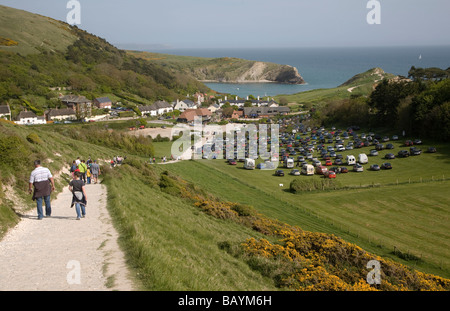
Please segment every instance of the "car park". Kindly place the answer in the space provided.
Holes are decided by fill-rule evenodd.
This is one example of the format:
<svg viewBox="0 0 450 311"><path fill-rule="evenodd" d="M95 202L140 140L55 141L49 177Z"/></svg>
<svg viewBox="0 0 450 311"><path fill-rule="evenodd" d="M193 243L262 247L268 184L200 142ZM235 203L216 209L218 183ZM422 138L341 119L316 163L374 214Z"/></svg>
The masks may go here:
<svg viewBox="0 0 450 311"><path fill-rule="evenodd" d="M383 163L381 166L382 169L392 169L392 165L390 163L386 162L387 163Z"/></svg>

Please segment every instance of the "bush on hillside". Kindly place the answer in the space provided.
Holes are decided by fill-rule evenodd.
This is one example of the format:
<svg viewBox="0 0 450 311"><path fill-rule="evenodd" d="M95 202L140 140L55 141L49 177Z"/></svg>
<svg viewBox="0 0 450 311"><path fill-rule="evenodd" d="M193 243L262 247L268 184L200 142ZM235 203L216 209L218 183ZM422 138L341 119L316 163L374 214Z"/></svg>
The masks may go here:
<svg viewBox="0 0 450 311"><path fill-rule="evenodd" d="M294 179L290 184L290 191L294 193L299 193L307 191L328 190L332 190L340 188L340 184L336 181L331 179Z"/></svg>

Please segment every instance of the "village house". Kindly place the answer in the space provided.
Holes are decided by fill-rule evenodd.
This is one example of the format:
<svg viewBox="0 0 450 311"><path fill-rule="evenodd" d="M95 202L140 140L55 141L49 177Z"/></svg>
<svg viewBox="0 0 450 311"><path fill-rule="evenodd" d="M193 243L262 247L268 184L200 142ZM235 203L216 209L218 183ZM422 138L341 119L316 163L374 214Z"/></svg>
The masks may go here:
<svg viewBox="0 0 450 311"><path fill-rule="evenodd" d="M172 105L165 101L158 101L153 104L149 106L139 106L138 108L141 112L143 116L156 116L171 112L174 110L172 106Z"/></svg>
<svg viewBox="0 0 450 311"><path fill-rule="evenodd" d="M286 107L244 107L243 112L244 118L267 118L279 115L285 115L289 113L290 113L290 108Z"/></svg>
<svg viewBox="0 0 450 311"><path fill-rule="evenodd" d="M211 119L212 113L206 108L200 108L198 109L188 109L181 113L177 120L177 122L184 123L190 123L194 122L195 118L196 117L200 117L202 118L202 122L207 122Z"/></svg>
<svg viewBox="0 0 450 311"><path fill-rule="evenodd" d="M112 101L107 97L102 97L94 99L94 104L97 108L102 109L111 109L112 107Z"/></svg>
<svg viewBox="0 0 450 311"><path fill-rule="evenodd" d="M231 119L238 119L243 117L243 110L234 110L230 118Z"/></svg>
<svg viewBox="0 0 450 311"><path fill-rule="evenodd" d="M219 105L215 103L215 104L210 105L207 109L212 113L214 113L218 111L220 109L220 105Z"/></svg>
<svg viewBox="0 0 450 311"><path fill-rule="evenodd" d="M44 116L37 116L34 112L30 111L21 111L19 114L15 123L21 125L29 125L46 124L46 121Z"/></svg>
<svg viewBox="0 0 450 311"><path fill-rule="evenodd" d="M12 119L11 115L11 111L9 105L0 105L0 118L7 119L5 120L10 120Z"/></svg>
<svg viewBox="0 0 450 311"><path fill-rule="evenodd" d="M92 113L92 102L85 97L84 96L72 95L66 95L60 97L61 102L67 106L67 108L70 108L74 110L78 118L82 119L80 118L90 117Z"/></svg>
<svg viewBox="0 0 450 311"><path fill-rule="evenodd" d="M68 121L75 120L77 119L75 111L71 108L65 108L61 109L51 109L47 112L46 117L47 121Z"/></svg>
<svg viewBox="0 0 450 311"><path fill-rule="evenodd" d="M188 99L186 99L182 101L178 100L177 101L174 106L173 108L174 110L178 110L182 112L188 109L196 109L198 108L198 104L197 104L192 101Z"/></svg>

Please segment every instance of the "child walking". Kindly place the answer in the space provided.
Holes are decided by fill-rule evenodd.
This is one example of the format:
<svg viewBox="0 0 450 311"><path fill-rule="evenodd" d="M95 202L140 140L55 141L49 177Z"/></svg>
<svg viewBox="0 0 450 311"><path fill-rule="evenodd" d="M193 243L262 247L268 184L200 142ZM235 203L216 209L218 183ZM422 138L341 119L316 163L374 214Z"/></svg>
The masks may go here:
<svg viewBox="0 0 450 311"><path fill-rule="evenodd" d="M76 211L77 215L77 220L81 220L80 219L85 217L86 213L87 198L85 190L85 186L84 181L80 179L81 173L79 172L75 172L74 174L74 178L69 184L69 189L73 194L72 203L71 207L75 206Z"/></svg>

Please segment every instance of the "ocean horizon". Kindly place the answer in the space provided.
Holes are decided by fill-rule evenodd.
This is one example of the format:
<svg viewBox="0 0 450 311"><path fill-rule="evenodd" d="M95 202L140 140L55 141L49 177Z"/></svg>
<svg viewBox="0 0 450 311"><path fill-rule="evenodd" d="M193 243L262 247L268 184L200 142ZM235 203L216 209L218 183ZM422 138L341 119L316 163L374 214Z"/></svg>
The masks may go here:
<svg viewBox="0 0 450 311"><path fill-rule="evenodd" d="M419 46L397 47L364 47L298 48L234 48L220 49L216 48L200 49L196 48L188 49L149 49L145 51L165 54L204 57L234 57L243 59L276 63L296 67L307 84L295 85L272 83L205 83L208 87L218 92L226 93L243 97L250 95L263 97L297 93L314 89L331 88L337 87L357 74L364 72L373 68L378 67L389 73L397 75L407 76L409 71L412 66L425 68L430 67L436 67L444 69L450 68L450 45L448 46Z"/></svg>

